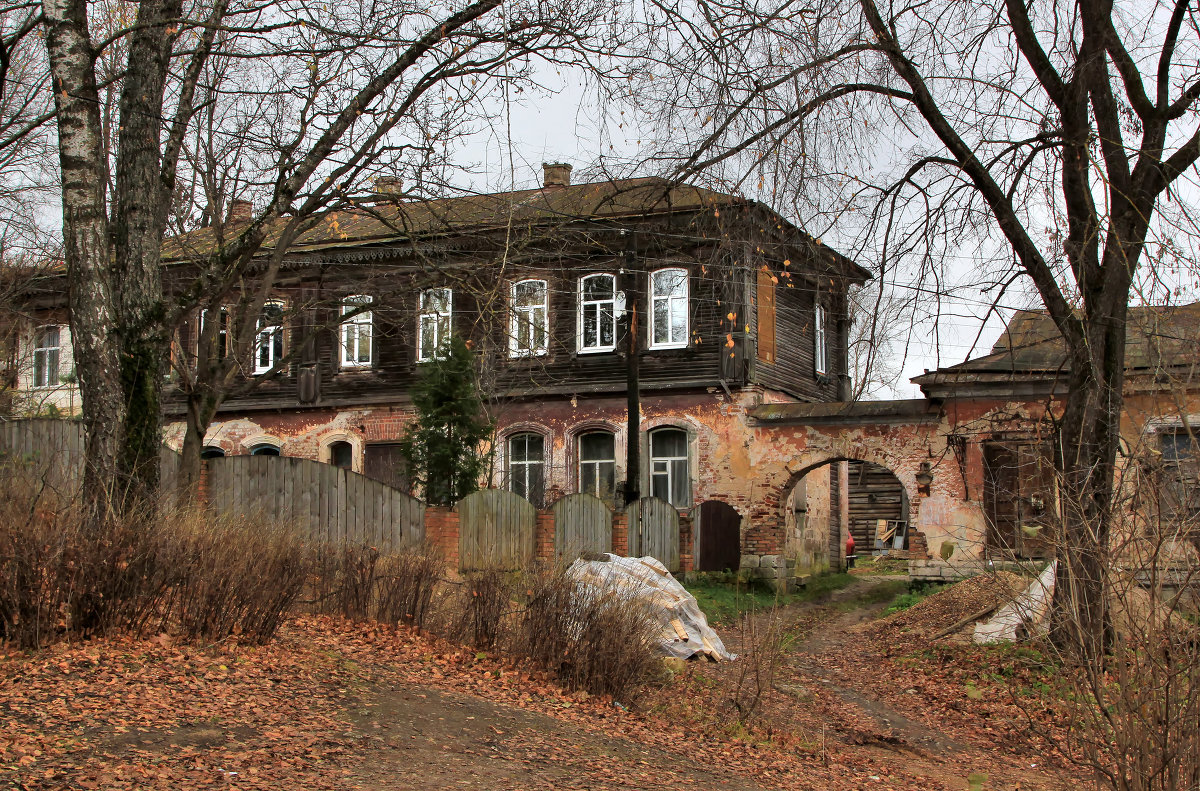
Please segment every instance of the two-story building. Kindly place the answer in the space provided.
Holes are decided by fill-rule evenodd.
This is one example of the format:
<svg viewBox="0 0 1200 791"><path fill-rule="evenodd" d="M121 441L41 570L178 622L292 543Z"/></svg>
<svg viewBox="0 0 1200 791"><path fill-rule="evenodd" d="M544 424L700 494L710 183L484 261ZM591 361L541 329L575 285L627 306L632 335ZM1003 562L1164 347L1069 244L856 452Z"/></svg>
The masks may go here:
<svg viewBox="0 0 1200 791"><path fill-rule="evenodd" d="M223 403L204 440L206 455L275 453L324 460L403 487L406 483L398 443L412 416L409 388L423 366L438 357L451 333L466 338L478 357L482 389L496 426L491 485L510 488L540 506L566 493L585 491L614 503L625 479L627 443L640 443L640 490L685 509L709 497L737 504L749 495L752 464L747 453L746 410L773 401L833 401L847 394L847 289L870 278L869 272L808 236L764 205L739 197L650 178L571 184L569 165L546 165L541 188L422 202L379 199L324 218L290 247L259 321L241 379L262 382ZM202 229L168 243L167 264L176 283L187 282L190 264L212 248L215 229ZM629 367L636 365L641 418L636 437L627 432ZM181 444L183 400L167 393L167 442ZM180 360L187 361L206 315L196 314L179 332ZM231 353L234 345L223 314L218 343Z"/></svg>

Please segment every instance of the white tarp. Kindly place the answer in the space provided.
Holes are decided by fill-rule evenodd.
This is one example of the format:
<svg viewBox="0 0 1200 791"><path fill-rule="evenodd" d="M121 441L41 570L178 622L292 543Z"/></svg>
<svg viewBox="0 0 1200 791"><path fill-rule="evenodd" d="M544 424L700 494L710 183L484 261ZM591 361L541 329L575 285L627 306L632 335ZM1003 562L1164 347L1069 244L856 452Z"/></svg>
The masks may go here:
<svg viewBox="0 0 1200 791"><path fill-rule="evenodd" d="M652 616L662 628L661 646L666 654L686 659L698 654L713 660L729 660L737 658L728 652L700 609L696 600L670 573L664 565L653 557L629 558L605 553L602 560L577 560L568 568L568 574L600 590L617 590L646 603Z"/></svg>
<svg viewBox="0 0 1200 791"><path fill-rule="evenodd" d="M1034 581L1013 601L999 609L991 619L975 624L974 643L1010 642L1026 639L1038 633L1051 605L1056 577L1057 561L1052 561Z"/></svg>

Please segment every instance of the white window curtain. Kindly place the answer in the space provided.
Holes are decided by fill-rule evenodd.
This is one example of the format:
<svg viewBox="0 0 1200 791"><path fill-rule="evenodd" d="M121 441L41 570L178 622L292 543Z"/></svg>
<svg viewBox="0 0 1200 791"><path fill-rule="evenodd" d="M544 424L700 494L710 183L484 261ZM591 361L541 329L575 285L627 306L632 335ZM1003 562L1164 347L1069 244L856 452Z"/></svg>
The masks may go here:
<svg viewBox="0 0 1200 791"><path fill-rule="evenodd" d="M448 288L432 288L422 291L419 301L418 336L417 358L421 363L445 357L449 341L452 323L452 290Z"/></svg>
<svg viewBox="0 0 1200 791"><path fill-rule="evenodd" d="M508 442L507 474L510 490L524 498L537 507L542 507L544 494L544 474L545 466L543 437L539 434L523 433L512 436Z"/></svg>
<svg viewBox="0 0 1200 791"><path fill-rule="evenodd" d="M650 461L651 495L668 501L677 508L689 507L690 503L690 485L688 443L688 436L684 430L676 428L661 428L650 433Z"/></svg>
<svg viewBox="0 0 1200 791"><path fill-rule="evenodd" d="M579 492L593 495L611 504L614 500L616 471L615 458L615 438L612 432L597 431L586 433L580 436L578 445L579 463Z"/></svg>
<svg viewBox="0 0 1200 791"><path fill-rule="evenodd" d="M61 383L61 342L62 334L60 326L46 326L38 329L35 333L33 355L34 387L55 387Z"/></svg>
<svg viewBox="0 0 1200 791"><path fill-rule="evenodd" d="M826 315L824 305L817 301L814 311L814 350L815 372L819 375L825 374L827 369Z"/></svg>
<svg viewBox="0 0 1200 791"><path fill-rule="evenodd" d="M651 276L651 309L652 321L651 348L675 348L686 347L688 340L688 275L686 269L672 268L655 271Z"/></svg>
<svg viewBox="0 0 1200 791"><path fill-rule="evenodd" d="M264 305L257 324L254 358L254 374L259 375L269 373L283 359L283 321L284 305L279 302L269 302Z"/></svg>

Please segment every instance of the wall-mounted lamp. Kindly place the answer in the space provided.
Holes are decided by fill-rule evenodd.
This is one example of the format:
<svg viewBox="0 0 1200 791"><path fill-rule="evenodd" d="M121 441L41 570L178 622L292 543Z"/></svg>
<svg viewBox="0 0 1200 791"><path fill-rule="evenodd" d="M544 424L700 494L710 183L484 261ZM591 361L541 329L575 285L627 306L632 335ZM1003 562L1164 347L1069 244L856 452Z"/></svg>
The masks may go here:
<svg viewBox="0 0 1200 791"><path fill-rule="evenodd" d="M927 496L930 494L930 487L933 481L934 477L931 472L931 467L929 461L921 462L919 471L915 476L915 480L918 486L918 493Z"/></svg>

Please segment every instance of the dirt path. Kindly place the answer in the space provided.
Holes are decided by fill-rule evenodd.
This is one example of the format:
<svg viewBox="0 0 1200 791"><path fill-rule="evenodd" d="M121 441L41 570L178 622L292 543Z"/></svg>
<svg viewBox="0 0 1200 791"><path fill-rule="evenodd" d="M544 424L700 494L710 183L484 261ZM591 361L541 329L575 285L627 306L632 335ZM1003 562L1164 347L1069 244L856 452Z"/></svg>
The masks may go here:
<svg viewBox="0 0 1200 791"><path fill-rule="evenodd" d="M848 684L846 678L838 672L838 665L830 660L838 655L854 637L849 628L878 618L888 603L884 601L843 611L814 630L795 646L795 653L789 660L791 667L806 676L817 678L824 684L824 688L860 710L875 723L877 732L873 734L854 734L858 738L866 737L885 749L914 752L936 760L947 760L968 749L949 738L944 734L898 712L868 690ZM835 605L864 596L873 588L894 581L897 577L881 576L860 576L849 586L838 591L831 597L829 604Z"/></svg>
<svg viewBox="0 0 1200 791"><path fill-rule="evenodd" d="M617 736L606 736L573 723L471 696L425 687L402 687L370 690L354 710L354 721L366 738L367 750L354 773L346 779L351 787L413 791L454 788L490 789L603 788L659 789L674 786L702 789L759 789L753 782L692 765L683 756Z"/></svg>
<svg viewBox="0 0 1200 791"><path fill-rule="evenodd" d="M1066 788L1060 777L1047 776L1024 761L951 738L940 729L897 710L861 679L861 672L847 667L849 655L859 660L866 650L862 633L851 628L879 618L889 602L884 601L853 607L854 600L869 599L871 590L897 578L884 576L862 576L817 607L836 612L796 643L776 688L817 681L822 689L843 706L827 707L823 713L844 743L860 747L881 762L902 764L907 770L925 775L952 788L967 788L971 779L991 775L986 788L1045 789ZM813 609L813 605L804 605L797 614ZM896 686L904 685L904 679L895 679Z"/></svg>

